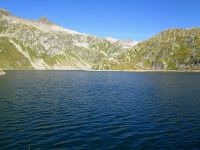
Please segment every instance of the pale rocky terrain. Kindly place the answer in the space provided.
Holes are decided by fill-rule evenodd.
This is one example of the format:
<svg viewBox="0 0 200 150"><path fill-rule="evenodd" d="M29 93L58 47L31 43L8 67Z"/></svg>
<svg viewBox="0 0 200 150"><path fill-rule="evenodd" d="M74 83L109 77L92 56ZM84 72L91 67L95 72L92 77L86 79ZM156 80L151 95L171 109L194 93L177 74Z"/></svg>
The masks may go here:
<svg viewBox="0 0 200 150"><path fill-rule="evenodd" d="M4 72L0 70L0 75L5 75L5 72Z"/></svg>

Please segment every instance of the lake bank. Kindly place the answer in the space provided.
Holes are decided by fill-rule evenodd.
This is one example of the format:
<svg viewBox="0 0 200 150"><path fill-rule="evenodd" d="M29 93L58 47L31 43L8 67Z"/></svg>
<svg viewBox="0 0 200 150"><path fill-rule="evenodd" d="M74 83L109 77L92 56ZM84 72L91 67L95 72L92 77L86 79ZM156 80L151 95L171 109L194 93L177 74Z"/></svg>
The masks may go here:
<svg viewBox="0 0 200 150"><path fill-rule="evenodd" d="M36 70L30 69L17 70L13 69L11 70L7 69L9 70L3 70L6 71L79 71L94 72L181 72L179 73L184 72L182 73L187 72L192 72L190 73L195 72L200 72L200 70L80 70L82 69L78 70L79 69L75 70L69 70L71 69L67 70L58 70L60 69L56 70L52 69ZM5 73L6 72L0 71L0 75L4 75Z"/></svg>
<svg viewBox="0 0 200 150"><path fill-rule="evenodd" d="M87 70L85 71L94 72L200 72L200 70Z"/></svg>
<svg viewBox="0 0 200 150"><path fill-rule="evenodd" d="M6 73L4 71L0 71L0 75L5 75Z"/></svg>

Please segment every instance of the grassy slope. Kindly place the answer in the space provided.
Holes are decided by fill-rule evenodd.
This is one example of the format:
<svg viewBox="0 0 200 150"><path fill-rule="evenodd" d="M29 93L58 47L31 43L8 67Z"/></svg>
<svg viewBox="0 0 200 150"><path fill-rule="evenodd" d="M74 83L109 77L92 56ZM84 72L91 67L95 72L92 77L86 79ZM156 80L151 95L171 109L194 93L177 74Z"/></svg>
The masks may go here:
<svg viewBox="0 0 200 150"><path fill-rule="evenodd" d="M11 44L7 38L0 37L0 67L2 70L13 69L32 69L32 67L29 61L18 51L17 50L15 46Z"/></svg>

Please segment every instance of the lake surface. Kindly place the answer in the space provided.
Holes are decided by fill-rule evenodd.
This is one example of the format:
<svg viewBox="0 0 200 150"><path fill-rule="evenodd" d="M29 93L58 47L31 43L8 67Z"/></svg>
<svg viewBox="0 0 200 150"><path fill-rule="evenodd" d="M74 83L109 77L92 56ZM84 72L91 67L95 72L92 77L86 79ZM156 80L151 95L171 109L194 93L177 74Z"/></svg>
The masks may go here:
<svg viewBox="0 0 200 150"><path fill-rule="evenodd" d="M86 149L94 149L139 150L152 150L160 149L164 150L187 149L200 150L200 73L137 73L115 72L54 71L7 71L5 76L0 76L0 150L7 150L15 149L24 150L46 150L55 149L59 150L66 149L73 150Z"/></svg>

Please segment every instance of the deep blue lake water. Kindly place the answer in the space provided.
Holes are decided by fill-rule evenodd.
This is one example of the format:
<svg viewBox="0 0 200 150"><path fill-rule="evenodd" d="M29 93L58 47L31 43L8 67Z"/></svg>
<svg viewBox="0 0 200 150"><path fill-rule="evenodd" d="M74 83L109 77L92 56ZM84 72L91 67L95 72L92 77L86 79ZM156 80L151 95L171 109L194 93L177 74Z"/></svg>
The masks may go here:
<svg viewBox="0 0 200 150"><path fill-rule="evenodd" d="M137 73L115 72L94 72L72 71L7 71L6 76L0 76L0 150L10 150L14 149L25 150L47 150L54 149L61 150L98 149L102 150L106 149L123 150L154 150L159 149L163 150L188 149L200 150L200 73Z"/></svg>

